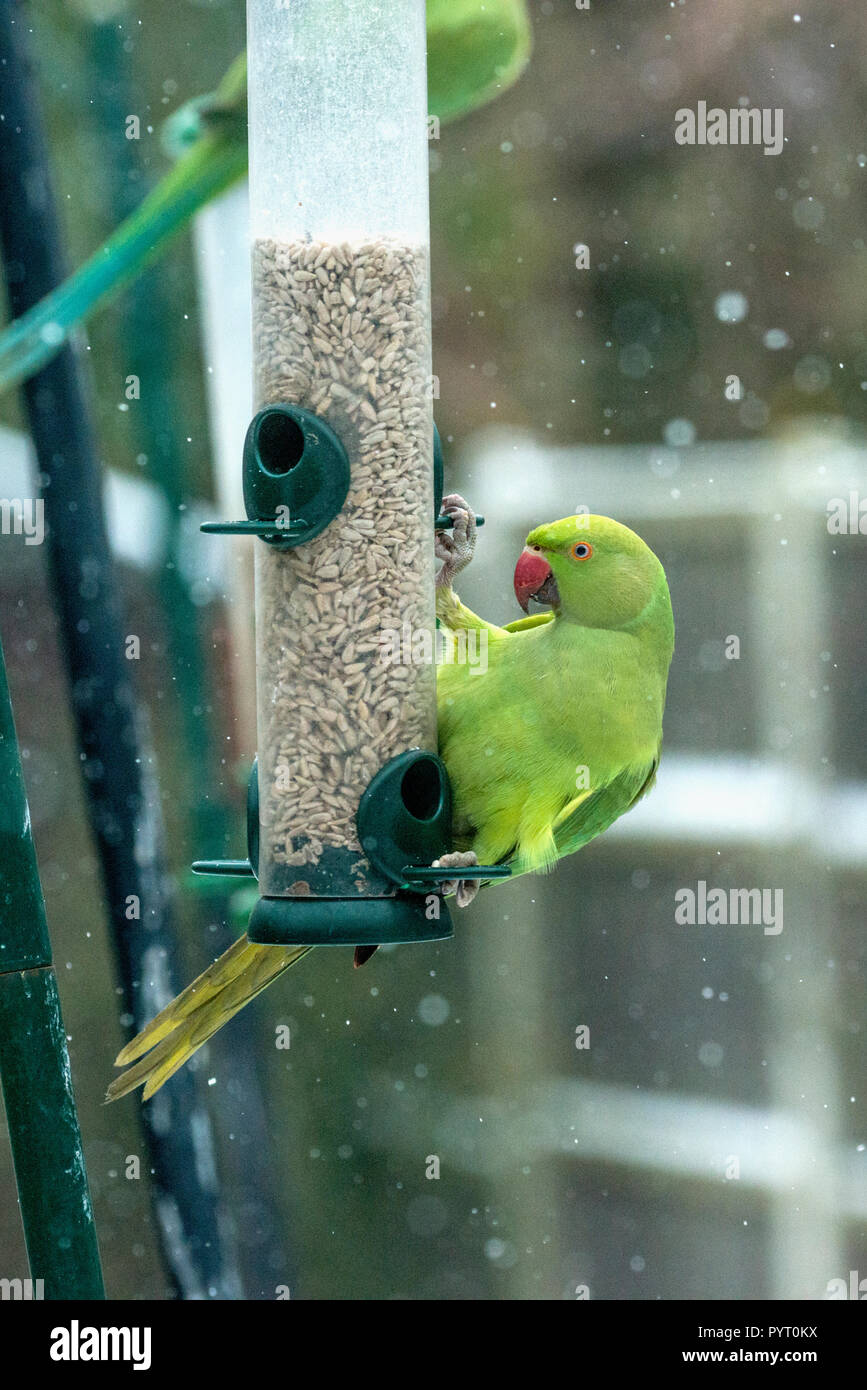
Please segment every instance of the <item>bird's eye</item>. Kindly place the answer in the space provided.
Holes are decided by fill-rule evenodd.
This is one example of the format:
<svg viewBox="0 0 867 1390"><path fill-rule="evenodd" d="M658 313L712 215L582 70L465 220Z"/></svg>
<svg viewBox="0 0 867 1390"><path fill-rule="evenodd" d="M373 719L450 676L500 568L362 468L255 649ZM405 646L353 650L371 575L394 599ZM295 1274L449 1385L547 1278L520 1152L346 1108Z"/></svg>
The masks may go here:
<svg viewBox="0 0 867 1390"><path fill-rule="evenodd" d="M585 560L590 558L594 552L592 546L587 543L580 542L575 544L571 548L571 556L577 560Z"/></svg>

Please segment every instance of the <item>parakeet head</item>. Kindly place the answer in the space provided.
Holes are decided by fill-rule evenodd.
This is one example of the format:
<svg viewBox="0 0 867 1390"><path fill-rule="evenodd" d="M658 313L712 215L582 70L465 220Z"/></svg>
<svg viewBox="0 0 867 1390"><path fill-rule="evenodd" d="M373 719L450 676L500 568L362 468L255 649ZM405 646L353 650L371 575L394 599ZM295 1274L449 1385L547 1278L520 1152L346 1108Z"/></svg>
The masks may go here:
<svg viewBox="0 0 867 1390"><path fill-rule="evenodd" d="M556 615L592 628L622 628L642 613L661 587L667 593L662 565L642 539L627 527L605 516L582 514L539 526L530 533L514 574L515 596L526 613L531 599L553 608Z"/></svg>

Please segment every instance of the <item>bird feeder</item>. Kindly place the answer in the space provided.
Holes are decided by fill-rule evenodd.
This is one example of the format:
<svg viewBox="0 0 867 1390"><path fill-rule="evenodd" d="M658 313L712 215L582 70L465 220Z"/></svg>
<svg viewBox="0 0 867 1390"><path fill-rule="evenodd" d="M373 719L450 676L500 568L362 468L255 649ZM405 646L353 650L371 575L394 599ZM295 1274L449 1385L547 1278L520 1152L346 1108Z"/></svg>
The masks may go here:
<svg viewBox="0 0 867 1390"><path fill-rule="evenodd" d="M433 526L440 490L434 496L426 114L425 0L399 0L377 7L364 0L298 0L290 5L248 0L250 187L255 415L247 435L243 463L246 521L206 527L255 535L258 760L248 807L248 863L198 864L198 870L257 873L261 895L247 929L251 940L268 943L360 944L441 939L453 933L446 909L430 911L430 890L452 875L429 866L450 848L451 798L445 767L437 756Z"/></svg>

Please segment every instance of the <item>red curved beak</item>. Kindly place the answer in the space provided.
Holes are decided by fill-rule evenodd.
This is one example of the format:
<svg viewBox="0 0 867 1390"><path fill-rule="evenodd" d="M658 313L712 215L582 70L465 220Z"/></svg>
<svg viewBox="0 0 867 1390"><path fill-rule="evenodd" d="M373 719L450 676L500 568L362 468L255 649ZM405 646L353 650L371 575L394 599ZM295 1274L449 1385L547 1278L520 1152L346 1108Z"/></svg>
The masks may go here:
<svg viewBox="0 0 867 1390"><path fill-rule="evenodd" d="M543 585L552 574L551 567L541 554L526 548L519 557L514 574L514 588L517 600L524 612L529 612L529 600Z"/></svg>

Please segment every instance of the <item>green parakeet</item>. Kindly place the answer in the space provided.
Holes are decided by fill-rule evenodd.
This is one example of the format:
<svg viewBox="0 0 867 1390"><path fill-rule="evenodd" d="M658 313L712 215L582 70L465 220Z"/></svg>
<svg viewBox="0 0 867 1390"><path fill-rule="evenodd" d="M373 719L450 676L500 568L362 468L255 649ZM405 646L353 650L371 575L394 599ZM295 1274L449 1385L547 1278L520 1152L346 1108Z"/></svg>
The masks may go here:
<svg viewBox="0 0 867 1390"><path fill-rule="evenodd" d="M442 662L437 673L439 749L447 767L453 794L453 852L437 862L457 875L446 886L462 907L472 900L478 885L460 878L461 866L508 862L514 873L545 871L607 829L651 787L659 761L667 675L673 651L674 627L667 581L660 561L633 531L609 518L591 515L572 516L531 530L514 574L515 594L526 613L531 599L547 609L501 627L483 621L462 604L451 583L471 557L475 541L475 518L463 499L454 493L442 503L454 523L452 533L438 536L437 553L444 562L437 580L437 617L448 633L477 630L481 662ZM253 945L243 936L164 1010L119 1054L116 1065L135 1063L108 1088L111 1101L144 1083L147 1100L216 1030L311 948Z"/></svg>

